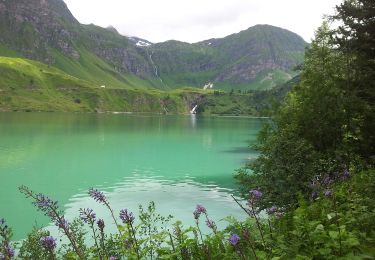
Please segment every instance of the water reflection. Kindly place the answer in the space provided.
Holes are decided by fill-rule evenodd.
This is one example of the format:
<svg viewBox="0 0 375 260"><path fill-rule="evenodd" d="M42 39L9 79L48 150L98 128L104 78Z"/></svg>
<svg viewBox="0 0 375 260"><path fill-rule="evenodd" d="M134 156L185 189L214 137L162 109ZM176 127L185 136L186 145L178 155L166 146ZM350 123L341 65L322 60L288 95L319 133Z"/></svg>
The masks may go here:
<svg viewBox="0 0 375 260"><path fill-rule="evenodd" d="M233 216L239 219L245 219L246 215L233 200L230 195L234 193L233 189L223 188L215 184L204 184L197 182L192 178L187 177L178 181L167 180L161 176L143 176L139 174L134 174L133 176L125 178L120 182L108 187L101 186L96 188L104 191L116 215L122 209L126 208L133 212L138 216L139 205L146 207L150 201L157 201L156 206L157 212L165 216L170 214L174 217L171 224L178 220L182 221L184 226L194 226L193 212L197 204L201 204L205 206L209 215L217 224L219 228L224 228L227 224L223 219L228 216ZM65 206L65 213L68 220L72 220L79 215L78 213L80 208L90 208L94 210L98 218L102 218L112 223L106 222L107 232L117 232L107 208L96 202L88 196L87 191L84 191L71 197ZM57 228L51 224L46 228L54 234L58 235ZM205 232L209 232L203 221L202 228Z"/></svg>
<svg viewBox="0 0 375 260"><path fill-rule="evenodd" d="M196 125L197 121L196 123L197 117L196 119L196 114L191 114L190 116L191 122L191 126L192 128L196 128Z"/></svg>

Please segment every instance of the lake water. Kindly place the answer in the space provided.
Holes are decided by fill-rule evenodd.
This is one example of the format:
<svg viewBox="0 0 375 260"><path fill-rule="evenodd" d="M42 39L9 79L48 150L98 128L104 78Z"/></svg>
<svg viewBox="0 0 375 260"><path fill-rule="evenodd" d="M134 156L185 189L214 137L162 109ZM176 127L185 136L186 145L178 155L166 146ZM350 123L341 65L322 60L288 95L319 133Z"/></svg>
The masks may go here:
<svg viewBox="0 0 375 260"><path fill-rule="evenodd" d="M107 211L88 197L87 191L91 186L104 191L116 212L123 208L128 208L137 215L139 204L147 205L149 201L155 201L158 212L166 216L170 214L190 226L194 223L192 213L196 204L202 204L206 207L211 218L217 222L219 227L225 226L224 217L229 215L244 218L244 214L231 198L230 194L236 194L233 173L256 155L249 147L256 139L256 135L264 121L260 119L249 118L140 115L29 113L0 113L0 218L5 218L12 227L15 235L14 239L22 239L35 223L39 226L50 226L47 218L42 216L18 190L19 185L26 185L35 191L44 193L57 200L69 219L78 216L78 209L82 207L94 208L98 216L105 218L109 216Z"/></svg>

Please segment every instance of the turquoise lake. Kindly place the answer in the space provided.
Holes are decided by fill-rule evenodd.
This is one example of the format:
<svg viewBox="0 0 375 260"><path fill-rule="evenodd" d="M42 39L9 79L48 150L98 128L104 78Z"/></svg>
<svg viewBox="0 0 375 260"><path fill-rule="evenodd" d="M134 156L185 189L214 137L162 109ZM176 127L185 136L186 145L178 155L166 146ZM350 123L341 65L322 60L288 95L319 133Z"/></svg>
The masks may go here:
<svg viewBox="0 0 375 260"><path fill-rule="evenodd" d="M48 113L0 113L0 218L5 218L13 230L15 239L22 239L31 230L33 225L44 226L55 232L47 218L42 216L18 190L19 185L26 185L35 191L44 193L58 201L69 220L77 217L79 208L87 207L94 208L98 216L104 218L110 217L108 212L89 197L87 193L90 186L104 191L116 212L123 208L128 208L137 216L139 204L146 206L150 201L154 201L158 212L163 215L173 215L175 220L182 220L185 225L194 225L193 212L196 204L202 204L206 207L211 218L215 220L220 228L225 226L224 217L230 215L242 218L247 217L231 198L231 194L237 194L233 173L258 155L249 146L255 143L257 134L265 119L229 117L170 116L129 114L70 114Z"/></svg>

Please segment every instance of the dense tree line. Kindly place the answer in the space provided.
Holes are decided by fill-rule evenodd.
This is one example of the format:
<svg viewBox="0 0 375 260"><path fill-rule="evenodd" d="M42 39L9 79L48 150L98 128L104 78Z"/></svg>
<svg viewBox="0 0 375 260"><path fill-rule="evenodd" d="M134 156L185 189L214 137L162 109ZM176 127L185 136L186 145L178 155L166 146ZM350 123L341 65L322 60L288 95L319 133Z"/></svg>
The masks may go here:
<svg viewBox="0 0 375 260"><path fill-rule="evenodd" d="M337 7L337 13L326 21L322 25L316 32L316 36L309 48L307 49L300 82L287 97L284 104L279 108L271 123L264 128L260 136L257 148L260 153L259 159L240 171L237 176L245 191L251 188L260 188L267 191L263 204L264 208L274 205L286 208L295 208L298 204L298 197L300 193L307 199L312 193L311 182L328 177L334 179L345 170L359 171L373 166L375 153L375 1L357 0L355 1L346 1ZM328 27L331 22L340 24L335 30Z"/></svg>

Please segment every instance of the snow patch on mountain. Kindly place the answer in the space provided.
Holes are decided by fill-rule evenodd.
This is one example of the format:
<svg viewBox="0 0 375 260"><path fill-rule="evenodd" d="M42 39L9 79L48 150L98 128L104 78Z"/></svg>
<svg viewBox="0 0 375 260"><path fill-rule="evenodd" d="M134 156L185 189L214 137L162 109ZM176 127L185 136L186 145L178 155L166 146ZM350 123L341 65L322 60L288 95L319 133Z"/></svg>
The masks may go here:
<svg viewBox="0 0 375 260"><path fill-rule="evenodd" d="M150 43L143 41L139 40L136 44L136 46L143 47L147 47L151 45Z"/></svg>
<svg viewBox="0 0 375 260"><path fill-rule="evenodd" d="M152 43L148 41L137 37L131 36L127 36L130 41L134 44L139 47L147 47L152 45Z"/></svg>

